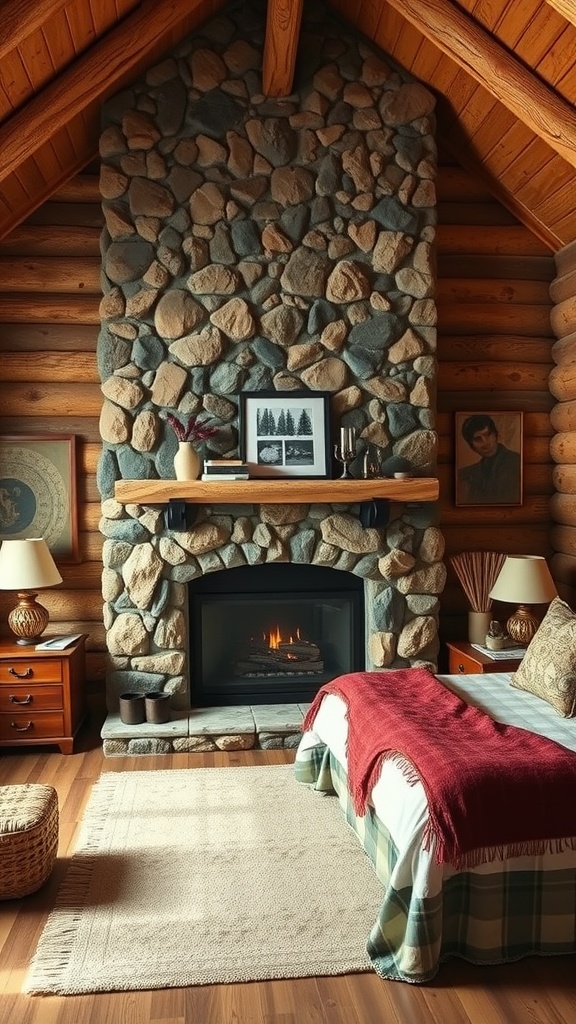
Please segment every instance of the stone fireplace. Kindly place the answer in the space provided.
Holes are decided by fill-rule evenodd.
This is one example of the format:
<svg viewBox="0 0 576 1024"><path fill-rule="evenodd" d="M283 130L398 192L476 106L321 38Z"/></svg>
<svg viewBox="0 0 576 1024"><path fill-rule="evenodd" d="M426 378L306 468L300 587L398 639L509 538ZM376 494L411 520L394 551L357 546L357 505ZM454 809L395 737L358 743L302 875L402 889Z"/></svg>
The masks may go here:
<svg viewBox="0 0 576 1024"><path fill-rule="evenodd" d="M303 563L285 562L239 567L224 573L208 574L189 584L189 636L190 668L198 705L285 703L310 701L322 684L339 675L364 669L364 583L353 574Z"/></svg>
<svg viewBox="0 0 576 1024"><path fill-rule="evenodd" d="M98 352L103 398L100 426L103 446L97 475L102 503L104 617L109 655L106 702L113 716L120 692L168 689L176 717L189 720L189 729L163 747L148 736L141 749L199 749L192 716L198 704L194 642L199 626L189 621L195 583L229 570L288 565L314 566L360 579L363 599L361 667L372 669L436 664L438 606L445 579L444 548L433 503L394 502L387 524L364 526L356 503L248 504L237 482L238 501L200 504L194 524L178 530L169 527L164 504L123 504L114 494L119 480L171 480L177 441L165 417L194 415L217 430L203 448L205 458L239 455L239 393L258 390L330 392L332 441L342 425L355 427L360 447L351 471L360 477L367 451L387 476L401 458L415 476L434 476L436 461L435 409L436 319L433 255L435 213L434 99L428 91L334 20L319 3L305 14L294 92L286 99L268 99L260 92L265 3L235 3L104 107L100 145L102 202L106 225L102 239L103 296ZM104 740L111 753L124 753L123 741Z"/></svg>

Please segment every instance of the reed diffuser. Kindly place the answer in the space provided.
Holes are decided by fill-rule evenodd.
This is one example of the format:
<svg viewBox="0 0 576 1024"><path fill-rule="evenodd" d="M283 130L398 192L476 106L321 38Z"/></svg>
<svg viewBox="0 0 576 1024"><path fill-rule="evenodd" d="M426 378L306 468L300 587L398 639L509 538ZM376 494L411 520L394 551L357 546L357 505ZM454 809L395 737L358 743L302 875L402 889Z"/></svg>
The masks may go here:
<svg viewBox="0 0 576 1024"><path fill-rule="evenodd" d="M506 557L504 554L491 551L475 551L461 553L450 557L450 561L470 605L468 616L468 634L469 642L484 646L491 619L492 600L489 595Z"/></svg>

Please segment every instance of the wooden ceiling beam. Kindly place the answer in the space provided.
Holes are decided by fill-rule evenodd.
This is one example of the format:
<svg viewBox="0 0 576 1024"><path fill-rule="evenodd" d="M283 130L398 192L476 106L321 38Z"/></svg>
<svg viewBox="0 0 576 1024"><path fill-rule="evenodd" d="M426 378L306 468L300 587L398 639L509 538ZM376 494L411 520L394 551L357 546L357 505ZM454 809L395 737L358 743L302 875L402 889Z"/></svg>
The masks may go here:
<svg viewBox="0 0 576 1024"><path fill-rule="evenodd" d="M140 6L97 44L92 47L0 127L0 181L4 180L59 130L92 103L101 102L116 91L122 83L130 78L131 70L145 62L147 53L157 46L160 38L175 29L194 11L205 11L208 18L225 0L214 0L208 5L202 0L143 0Z"/></svg>
<svg viewBox="0 0 576 1024"><path fill-rule="evenodd" d="M0 40L0 60L20 44L26 37L41 28L43 24L60 11L71 0L36 0L32 2L28 0L4 0L1 11L2 29Z"/></svg>
<svg viewBox="0 0 576 1024"><path fill-rule="evenodd" d="M576 25L576 0L545 0L549 5L566 19L574 25Z"/></svg>
<svg viewBox="0 0 576 1024"><path fill-rule="evenodd" d="M393 8L445 54L466 71L490 93L572 166L576 166L576 111L535 75L526 71L523 65L482 28L447 0L386 0L386 4Z"/></svg>
<svg viewBox="0 0 576 1024"><path fill-rule="evenodd" d="M297 51L303 7L303 0L268 0L265 43L263 58L263 91L266 96L280 97L289 95L292 91Z"/></svg>

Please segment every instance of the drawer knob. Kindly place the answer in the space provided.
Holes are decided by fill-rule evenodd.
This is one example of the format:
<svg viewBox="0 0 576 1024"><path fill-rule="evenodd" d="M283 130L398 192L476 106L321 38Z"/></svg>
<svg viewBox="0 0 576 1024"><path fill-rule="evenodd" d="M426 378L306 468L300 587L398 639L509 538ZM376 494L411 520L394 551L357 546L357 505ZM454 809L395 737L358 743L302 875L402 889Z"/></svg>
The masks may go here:
<svg viewBox="0 0 576 1024"><path fill-rule="evenodd" d="M461 662L458 666L458 671L464 673L465 669L464 670L464 666Z"/></svg>
<svg viewBox="0 0 576 1024"><path fill-rule="evenodd" d="M25 732L30 730L33 725L33 721L29 720L26 725L20 726L17 723L13 722L10 723L11 727L16 731L21 732Z"/></svg>
<svg viewBox="0 0 576 1024"><path fill-rule="evenodd" d="M14 704L19 705L27 705L31 703L33 699L31 694L26 695L26 697L22 698L17 697L16 695L10 694L9 697L9 701Z"/></svg>
<svg viewBox="0 0 576 1024"><path fill-rule="evenodd" d="M20 673L15 669L11 667L8 670L9 673L17 678L22 679L28 678L33 675L33 671L31 667L27 668L24 673Z"/></svg>

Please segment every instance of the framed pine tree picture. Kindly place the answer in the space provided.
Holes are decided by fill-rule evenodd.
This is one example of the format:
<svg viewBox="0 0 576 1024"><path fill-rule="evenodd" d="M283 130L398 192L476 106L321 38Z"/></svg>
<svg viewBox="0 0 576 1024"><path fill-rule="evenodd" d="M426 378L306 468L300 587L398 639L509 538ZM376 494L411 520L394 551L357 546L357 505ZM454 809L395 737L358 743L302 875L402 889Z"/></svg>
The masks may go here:
<svg viewBox="0 0 576 1024"><path fill-rule="evenodd" d="M287 478L328 478L330 465L329 424L329 392L295 391L283 392L263 390L241 393L239 407L241 456L249 466L250 478Z"/></svg>

